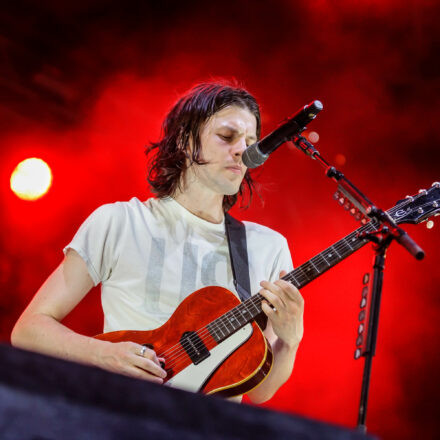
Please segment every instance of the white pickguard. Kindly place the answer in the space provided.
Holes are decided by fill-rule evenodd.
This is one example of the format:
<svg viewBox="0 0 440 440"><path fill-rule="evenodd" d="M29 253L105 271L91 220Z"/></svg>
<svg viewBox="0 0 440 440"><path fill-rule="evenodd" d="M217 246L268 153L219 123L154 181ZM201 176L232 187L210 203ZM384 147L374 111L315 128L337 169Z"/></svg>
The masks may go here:
<svg viewBox="0 0 440 440"><path fill-rule="evenodd" d="M252 325L249 323L232 335L210 350L210 356L197 365L191 364L180 372L171 378L166 384L172 387L194 392L199 392L206 381L221 363L233 352L249 339L253 332Z"/></svg>

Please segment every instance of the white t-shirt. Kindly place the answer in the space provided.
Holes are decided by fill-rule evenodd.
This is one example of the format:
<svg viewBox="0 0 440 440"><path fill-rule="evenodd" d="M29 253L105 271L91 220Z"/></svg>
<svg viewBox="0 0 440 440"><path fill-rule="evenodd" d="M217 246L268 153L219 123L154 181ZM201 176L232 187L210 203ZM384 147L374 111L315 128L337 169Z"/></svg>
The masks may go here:
<svg viewBox="0 0 440 440"><path fill-rule="evenodd" d="M195 216L171 198L159 199L151 198L144 203L133 197L129 202L118 202L101 206L92 213L81 226L71 242L64 250L73 249L84 259L94 284L101 283L102 303L104 314L104 332L120 330L151 330L165 323L182 300L191 293L203 287L213 285L225 287L238 296L234 287L224 223L214 224ZM292 271L292 262L286 239L280 234L266 227L250 222L244 222L246 230L251 288L252 295L260 290L259 282L263 280L275 281L282 270Z"/></svg>

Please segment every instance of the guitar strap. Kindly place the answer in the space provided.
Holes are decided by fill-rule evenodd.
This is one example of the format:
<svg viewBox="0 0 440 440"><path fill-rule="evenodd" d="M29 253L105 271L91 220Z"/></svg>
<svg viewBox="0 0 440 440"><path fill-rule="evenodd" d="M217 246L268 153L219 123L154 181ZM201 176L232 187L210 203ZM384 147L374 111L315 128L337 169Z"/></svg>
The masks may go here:
<svg viewBox="0 0 440 440"><path fill-rule="evenodd" d="M251 293L247 248L246 233L244 224L227 213L225 213L225 227L228 244L234 283L237 292L242 302L251 297ZM265 329L267 324L267 317L263 312L254 319L257 322L261 329Z"/></svg>
<svg viewBox="0 0 440 440"><path fill-rule="evenodd" d="M248 259L247 248L246 233L244 224L227 213L225 213L225 226L233 275L234 281L234 285L242 302L249 298L251 294Z"/></svg>

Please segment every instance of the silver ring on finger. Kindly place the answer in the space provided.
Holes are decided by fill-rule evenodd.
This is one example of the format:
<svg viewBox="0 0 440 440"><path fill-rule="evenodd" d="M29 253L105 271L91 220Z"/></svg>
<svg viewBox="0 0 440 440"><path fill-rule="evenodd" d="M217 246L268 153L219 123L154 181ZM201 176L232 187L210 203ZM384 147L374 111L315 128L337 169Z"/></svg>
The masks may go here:
<svg viewBox="0 0 440 440"><path fill-rule="evenodd" d="M145 352L147 349L147 348L144 344L141 348L139 356L140 355L142 357L144 357Z"/></svg>

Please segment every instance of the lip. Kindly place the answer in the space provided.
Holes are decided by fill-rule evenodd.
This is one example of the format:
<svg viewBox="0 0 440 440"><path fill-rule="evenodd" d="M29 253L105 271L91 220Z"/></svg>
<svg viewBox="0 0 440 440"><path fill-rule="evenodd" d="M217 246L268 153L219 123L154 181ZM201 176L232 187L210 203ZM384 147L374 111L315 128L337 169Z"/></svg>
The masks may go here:
<svg viewBox="0 0 440 440"><path fill-rule="evenodd" d="M238 174L242 174L242 169L241 167L237 165L238 166L228 166L225 168L233 172L234 173Z"/></svg>

